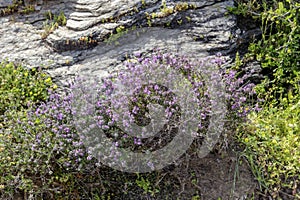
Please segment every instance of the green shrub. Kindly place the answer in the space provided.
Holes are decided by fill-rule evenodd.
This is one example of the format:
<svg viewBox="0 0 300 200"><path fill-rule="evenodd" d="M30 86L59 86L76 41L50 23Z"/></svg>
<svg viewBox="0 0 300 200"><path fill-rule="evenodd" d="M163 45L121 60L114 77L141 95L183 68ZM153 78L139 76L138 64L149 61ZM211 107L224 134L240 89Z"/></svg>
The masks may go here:
<svg viewBox="0 0 300 200"><path fill-rule="evenodd" d="M3 62L0 67L1 79L1 86L0 95L1 99L0 144L0 199L15 199L15 195L21 195L24 199L31 195L37 198L44 198L45 195L50 195L51 199L58 196L68 195L81 188L76 182L81 167L87 159L81 158L86 156L81 144L79 143L76 132L71 125L69 103L67 99L55 93L56 85L52 81L50 77L40 70L34 69L30 70L14 64L13 63ZM54 193L52 188L56 188Z"/></svg>
<svg viewBox="0 0 300 200"><path fill-rule="evenodd" d="M5 197L5 193L15 193L11 191L21 190L28 191L32 189L34 180L28 178L28 175L34 175L33 171L45 170L46 169L34 160L43 157L48 157L46 149L38 154L31 149L35 146L34 139L40 133L44 133L43 127L45 126L41 124L41 118L36 118L31 121L28 117L28 113L32 107L46 101L49 90L54 90L57 86L53 84L51 78L39 69L27 69L19 65L7 62L2 62L0 65L0 135L0 172L1 176L0 181L0 192L0 198ZM47 136L40 140L46 140Z"/></svg>
<svg viewBox="0 0 300 200"><path fill-rule="evenodd" d="M300 115L300 84L300 65L299 61L300 51L300 44L299 46L300 34L299 17L300 5L299 1L291 0L274 1L270 0L252 0L248 1L238 0L238 7L228 9L235 14L251 17L261 22L262 38L249 45L249 53L244 57L248 58L252 57L260 61L265 79L255 87L258 97L265 100L262 111L258 113L252 113L249 117L249 122L243 127L240 135L237 135L238 140L244 144L247 158L253 172L261 186L260 189L264 189L268 192L275 198L280 198L283 193L299 198L299 194L300 170L300 131L299 127Z"/></svg>
<svg viewBox="0 0 300 200"><path fill-rule="evenodd" d="M297 194L294 192L300 189L296 186L300 184L300 127L299 123L300 119L300 101L299 97L295 104L290 104L284 108L266 108L258 113L252 113L249 117L250 121L243 133L240 137L240 141L246 145L246 153L249 161L256 161L251 165L256 175L260 184L272 193L273 197L278 197L280 191L284 189L290 189L295 196ZM298 192L298 198L300 197Z"/></svg>
<svg viewBox="0 0 300 200"><path fill-rule="evenodd" d="M66 142L70 138L69 134L65 139L61 134L57 134L55 130L61 128L70 134L74 133L73 129L67 130L65 126L59 126L59 123L55 124L58 120L49 118L52 116L48 113L42 114L37 114L37 112L32 112L34 108L32 107L19 111L12 110L5 113L5 117L9 119L4 124L7 128L2 129L0 133L0 184L3 188L2 196L0 191L0 197L7 197L9 195L17 194L19 192L25 193L23 197L26 198L28 194L37 197L51 193L52 188L59 186L59 189L56 190L57 194L64 193L74 190L73 186L77 177L73 177L78 174L74 168L79 166L73 159L71 150L78 150L69 144L75 143L77 140L72 138L72 141ZM65 166L70 164L70 167Z"/></svg>
<svg viewBox="0 0 300 200"><path fill-rule="evenodd" d="M284 0L286 1L274 2L273 6L269 7L264 4L264 10L260 15L262 34L262 38L261 40L251 44L249 48L250 53L260 62L264 72L267 76L264 82L260 86L258 92L262 98L267 99L271 101L286 97L289 91L295 94L299 85L300 77L299 73L300 67L299 59L300 55L300 22L299 18L300 8L300 3L292 0Z"/></svg>
<svg viewBox="0 0 300 200"><path fill-rule="evenodd" d="M237 7L232 7L228 8L231 13L238 15L242 15L245 17L251 17L260 23L260 27L262 31L262 38L250 44L249 48L249 52L245 57L252 57L259 61L260 61L266 79L260 84L256 90L260 98L266 99L270 104L277 104L279 99L287 97L289 91L293 94L297 93L297 89L299 88L300 78L299 72L300 68L299 58L300 54L300 46L299 42L300 38L300 15L300 2L295 0L283 0L279 1L269 0L252 0L248 1L244 0L235 0L238 4Z"/></svg>
<svg viewBox="0 0 300 200"><path fill-rule="evenodd" d="M30 70L14 64L6 62L1 62L0 65L0 116L4 114L5 111L12 109L19 110L23 107L27 107L30 102L37 103L41 101L45 101L48 95L48 90L53 84L51 78L46 74L34 68Z"/></svg>

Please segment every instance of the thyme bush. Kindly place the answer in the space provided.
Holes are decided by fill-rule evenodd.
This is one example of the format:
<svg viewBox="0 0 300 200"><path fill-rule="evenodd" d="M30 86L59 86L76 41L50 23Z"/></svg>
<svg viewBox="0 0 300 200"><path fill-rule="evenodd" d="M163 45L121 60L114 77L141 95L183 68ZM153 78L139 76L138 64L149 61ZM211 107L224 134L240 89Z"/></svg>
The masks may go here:
<svg viewBox="0 0 300 200"><path fill-rule="evenodd" d="M75 111L73 106L74 97L73 93L59 94L53 89L58 86L51 86L51 80L41 72L31 76L31 84L26 81L28 78L27 71L22 68L17 68L17 75L25 78L24 82L19 78L20 84L15 84L12 89L6 85L1 93L6 94L10 91L19 90L26 84L30 84L25 90L23 96L16 95L13 102L9 104L10 109L2 114L0 138L0 192L1 198L12 198L20 192L24 197L33 196L37 198L58 198L64 196L88 196L93 188L88 188L88 181L96 178L88 175L103 168L101 161L97 161L86 146L84 146L80 138L82 134L77 128L74 118ZM133 56L124 66L124 70L118 74L105 79L94 88L99 88L95 104L97 111L94 116L96 126L103 129L109 136L110 131L116 128L110 112L109 95L112 89L111 84L117 78L126 82L133 82L137 84L137 89L133 96L137 98L129 106L130 114L137 123L142 123L147 119L146 115L148 111L146 105L153 100L161 104L170 115L176 116L181 111L176 106L176 97L159 85L145 85L141 82L137 82L132 74L142 72L145 68L152 70L158 67L172 67L184 75L197 95L196 101L202 107L198 129L201 134L205 134L212 104L206 91L206 80L194 69L204 68L208 65L214 65L218 67L218 76L222 77L226 86L226 100L229 112L227 116L233 116L231 120L241 119L251 111L259 108L253 104L253 98L255 94L253 90L254 85L246 81L250 74L239 75L233 70L226 70L221 67L225 60L221 55L203 59L192 59L187 56L182 56L177 54L155 50L151 53ZM110 138L118 142L120 147L129 147L134 151L145 151L141 146L159 148L160 137L152 137L152 143L137 138L125 137L121 134L117 137L111 134ZM1 83L14 82L15 76L6 75ZM82 87L79 82L70 87ZM31 87L32 82L36 83L35 88ZM30 92L35 90L39 95Z"/></svg>

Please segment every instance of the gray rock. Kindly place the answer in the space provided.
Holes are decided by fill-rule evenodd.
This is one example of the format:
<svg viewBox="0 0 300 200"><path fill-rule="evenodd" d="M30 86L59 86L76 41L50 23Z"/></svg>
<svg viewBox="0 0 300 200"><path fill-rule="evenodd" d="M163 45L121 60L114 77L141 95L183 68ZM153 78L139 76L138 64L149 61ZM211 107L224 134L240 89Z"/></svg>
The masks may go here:
<svg viewBox="0 0 300 200"><path fill-rule="evenodd" d="M236 30L236 21L234 16L225 16L226 8L233 5L233 0L215 1L211 0L203 1L188 1L189 7L180 11L174 9L179 1L167 1L166 8L173 10L169 15L162 11L161 2L157 0L145 1L144 5L138 0L87 0L51 1L39 2L40 10L28 15L0 18L3 23L0 24L0 50L1 58L24 63L27 67L34 67L43 66L52 75L55 80L65 83L76 74L89 74L97 76L103 76L112 71L118 70L122 65L122 56L138 51L142 52L159 47L185 54L203 57L220 51L224 55L230 57L227 53L233 43L231 30ZM45 19L44 13L50 10L54 13L64 12L67 17L67 27L60 27L43 40L41 36ZM122 26L126 27L126 31L116 34L116 28ZM160 17L147 17L153 14Z"/></svg>
<svg viewBox="0 0 300 200"><path fill-rule="evenodd" d="M117 15L121 15L129 11L128 10L133 8L136 4L140 2L140 0L121 0L123 1L117 0L77 0L75 7L76 11L70 15L67 25L68 28L76 30L84 30L91 27L95 25L103 20L108 19Z"/></svg>
<svg viewBox="0 0 300 200"><path fill-rule="evenodd" d="M3 8L8 7L8 6L13 4L13 0L1 0L0 3L0 9Z"/></svg>

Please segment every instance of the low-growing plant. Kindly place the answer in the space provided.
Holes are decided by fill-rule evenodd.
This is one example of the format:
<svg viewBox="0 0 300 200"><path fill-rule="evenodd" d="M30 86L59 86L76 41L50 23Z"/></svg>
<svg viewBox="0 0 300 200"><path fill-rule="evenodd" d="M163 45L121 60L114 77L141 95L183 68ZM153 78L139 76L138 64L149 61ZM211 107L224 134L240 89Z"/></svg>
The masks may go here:
<svg viewBox="0 0 300 200"><path fill-rule="evenodd" d="M115 45L118 45L119 44L117 40L124 35L127 34L129 29L127 29L123 26L120 26L116 28L115 33L111 33L109 37L103 41L108 44L112 44L114 42ZM131 30L135 29L134 26Z"/></svg>
<svg viewBox="0 0 300 200"><path fill-rule="evenodd" d="M253 0L249 1L239 1L237 8L231 8L233 13L251 16L261 23L262 39L254 42L250 44L248 56L253 57L260 62L266 79L257 87L256 91L260 97L275 105L279 99L287 97L288 91L295 95L295 88L299 88L299 63L298 59L299 55L299 42L300 36L299 19L300 3L294 0L274 1L260 1Z"/></svg>
<svg viewBox="0 0 300 200"><path fill-rule="evenodd" d="M12 4L8 5L8 7L0 10L0 16L4 16L12 14L18 11L18 8L22 5L22 1L14 0Z"/></svg>
<svg viewBox="0 0 300 200"><path fill-rule="evenodd" d="M21 0L15 0L11 3L13 4L8 5L7 7L0 10L0 16L4 16L11 15L15 13L23 14L27 14L31 13L35 11L35 6L31 4L29 4L25 6L23 5L23 1Z"/></svg>
<svg viewBox="0 0 300 200"><path fill-rule="evenodd" d="M250 44L249 51L245 57L252 57L259 61L263 69L262 72L265 78L262 82L255 87L258 96L266 101L261 105L262 111L258 113L252 113L249 117L249 121L241 130L241 134L236 136L240 141L245 144L247 158L254 175L258 181L261 189L265 191L275 198L282 198L285 194L291 198L299 198L299 162L299 133L298 129L299 117L299 85L300 79L299 66L299 39L300 35L299 22L299 13L300 5L298 1L291 0L275 1L260 1L252 0L250 1L238 0L238 7L230 9L233 13L255 18L261 23L262 36L261 40L257 40Z"/></svg>
<svg viewBox="0 0 300 200"><path fill-rule="evenodd" d="M44 23L44 31L41 35L42 39L44 39L50 34L56 30L59 26L65 26L67 22L66 16L65 15L63 11L60 12L59 15L56 15L49 11L45 13L46 21Z"/></svg>
<svg viewBox="0 0 300 200"><path fill-rule="evenodd" d="M45 101L47 97L48 91L51 87L56 87L52 82L50 76L40 70L35 68L27 69L19 65L14 64L10 62L4 61L0 63L0 115L3 115L5 111L13 109L15 110L19 110L24 107L31 103L37 103L41 101Z"/></svg>
<svg viewBox="0 0 300 200"><path fill-rule="evenodd" d="M300 48L299 44L300 36L299 20L300 4L299 2L285 0L287 1L278 2L274 9L271 8L261 13L260 18L262 23L261 27L263 32L262 36L262 40L250 45L249 49L252 54L255 55L257 60L261 62L262 67L269 75L263 83L265 89L259 92L262 97L270 99L269 100L287 97L289 91L293 93L295 92L295 87L299 87L299 83L300 79L299 74L299 56Z"/></svg>
<svg viewBox="0 0 300 200"><path fill-rule="evenodd" d="M181 12L185 11L189 9L194 9L196 8L194 4L190 4L186 2L181 2L177 3L173 6L167 6L167 5L166 1L162 1L161 7L159 12L155 12L151 13L150 14L146 12L145 14L146 14L147 23L150 27L151 25L151 19L160 18L166 17L173 14L174 13Z"/></svg>
<svg viewBox="0 0 300 200"><path fill-rule="evenodd" d="M151 181L146 178L148 177L144 178L144 177L139 175L138 173L137 176L136 183L142 190L143 188L144 194L151 194L149 195L153 196L160 191L156 188L152 188L155 187L155 184L150 182Z"/></svg>
<svg viewBox="0 0 300 200"><path fill-rule="evenodd" d="M21 14L27 14L31 13L35 11L35 6L33 5L28 5L26 6L22 9L19 11L17 11Z"/></svg>
<svg viewBox="0 0 300 200"><path fill-rule="evenodd" d="M24 199L29 196L33 196L37 198L46 195L58 196L63 194L70 194L74 192L73 187L79 187L76 184L78 173L84 167L84 163L88 162L85 154L85 150L80 142L76 131L74 127L71 123L70 96L60 95L54 91L58 87L52 83L52 79L40 69L27 69L19 65L7 62L2 62L0 67L1 79L1 88L0 92L1 96L0 133L0 199L15 199L15 195L22 195ZM54 192L50 191L54 188L57 188L59 184L59 189Z"/></svg>
<svg viewBox="0 0 300 200"><path fill-rule="evenodd" d="M78 122L75 117L77 108L74 102L82 102L84 95L78 99L71 93L61 94L55 91L50 79L41 72L30 76L30 82L22 82L18 85L13 83L24 79L28 80L29 72L20 68L15 73L13 64L6 64L4 69L9 71L4 74L2 82L8 92L27 86L21 90L21 96L16 95L11 99L15 101L9 104L9 108L1 116L3 120L0 135L0 192L1 198L12 198L19 192L25 199L29 196L40 197L47 195L57 199L63 195L78 195L79 189L84 196L89 180L99 181L87 174L103 168L102 161L94 159L90 148L84 145L81 139L84 134L83 129L78 128ZM202 60L194 60L186 56L156 50L151 53L129 56L123 70L118 73L104 79L102 83L95 87L99 89L95 104L96 112L91 114L89 110L84 110L86 115L90 115L95 121L95 126L101 129L119 147L129 148L133 151L143 152L148 148L154 149L169 141L168 137L161 143L160 139L162 135L155 137L151 141L129 136L121 137L126 135L118 130L119 135L114 135L117 131L116 121L121 119L111 115L111 105L108 100L113 89L112 85L117 78L124 83L136 83L136 89L133 96L132 102L127 105L131 114L123 116L129 116L142 126L147 122L147 104L155 102L163 106L169 119L172 123L179 119L181 111L177 104L176 96L162 85L152 84L146 84L138 81L138 74L143 72L147 73L146 69L151 71L158 68L167 68L172 67L185 77L187 82L197 95L196 101L202 107L198 132L205 131L209 117L212 103L206 91L207 87L206 78L193 69L203 68L205 72L207 65L219 66L217 76L222 76L226 85L227 96L223 97L227 100L229 113L239 112L233 120L243 116L256 108L246 105L253 95L253 85L247 83L244 75L238 76L236 72L223 70L220 66L225 61L220 55ZM138 179L136 183L145 191L154 196L157 192L156 187L148 184L147 179L142 180ZM38 98L32 90L26 90L36 81L40 88L48 88L39 101L32 101ZM29 99L17 108L14 104L24 97ZM82 86L80 81L73 84L71 88ZM11 88L5 83L12 83L17 88ZM17 81L14 73L18 74ZM83 180L84 176L88 180ZM7 93L6 89L3 94Z"/></svg>
<svg viewBox="0 0 300 200"><path fill-rule="evenodd" d="M20 111L12 109L4 113L4 127L0 133L1 148L0 159L0 172L2 176L0 180L0 184L5 192L0 192L0 194L8 193L8 191L14 191L11 193L25 192L24 199L28 195L32 195L37 197L46 194L57 195L51 192L51 188L59 186L60 188L56 190L58 195L64 193L75 192L70 187L75 187L77 178L76 177L83 168L86 169L84 164L88 162L85 149L80 141L76 130L72 123L70 96L65 96L50 92L49 97L46 102L41 102L37 105L32 104L26 108L20 110Z"/></svg>
<svg viewBox="0 0 300 200"><path fill-rule="evenodd" d="M155 51L146 56L132 56L125 66L125 70L120 72L116 75L103 80L103 83L99 91L102 91L97 102L97 114L94 127L99 127L111 140L115 142L118 148L129 148L133 151L144 151L158 147L156 141L161 139L155 136L145 139L139 139L125 133L132 132L130 125L132 121L139 125L147 124L147 117L144 116L150 113L146 105L152 103L161 105L165 110L165 114L171 124L177 119L180 112L178 105L178 100L174 97L174 93L170 91L158 84L148 84L139 79L139 74L150 74L147 76L154 76L156 70L160 68L174 69L184 76L191 86L198 100L194 99L202 110L195 110L192 115L199 115L198 133L204 136L208 123L209 116L212 109L212 102L207 91L207 84L214 84L215 79L213 78L209 81L205 79L202 73L209 73L207 65L215 65L220 67L223 62L223 57L207 58L208 59L194 61L188 57L166 52ZM218 98L226 100L229 112L227 116L233 123L244 117L250 112L254 110L258 110L258 104L253 102L255 94L253 90L254 85L247 80L251 74L238 74L233 70L227 70L220 68L212 76L222 76L226 86L224 89L227 95ZM120 82L125 88L135 84L136 89L131 100L127 99L123 96L116 98L111 98L110 94L114 93L114 85ZM124 111L129 109L129 113L128 111L117 114L112 114L115 106ZM167 86L169 81L175 81L173 76L166 75L165 79ZM166 131L159 134L161 136L168 136L173 135ZM90 144L94 144L96 138L92 135L87 137L94 141ZM91 147L93 152L100 151L97 147ZM123 129L118 128L118 122L122 122ZM105 159L111 159L116 156L112 151L111 154L112 158L108 157ZM82 91L86 91L90 88L83 88ZM204 70L199 73L198 69ZM162 140L161 144L167 141ZM181 84L185 84L183 79ZM126 166L126 163L121 164Z"/></svg>
<svg viewBox="0 0 300 200"><path fill-rule="evenodd" d="M296 198L299 198L300 191L299 187L300 175L300 130L299 126L300 116L300 102L298 97L294 103L283 107L265 108L258 113L252 113L249 117L249 122L245 129L243 129L240 141L245 144L246 148L245 150L248 160L255 160L252 164L252 169L256 171L255 173L261 179L258 179L263 189L270 193L275 199L282 195L286 190L291 191L290 194ZM286 101L281 103L286 104Z"/></svg>
<svg viewBox="0 0 300 200"><path fill-rule="evenodd" d="M181 2L183 3L178 3L176 4L174 9L179 12L182 11L184 11L190 8L190 5L186 2Z"/></svg>

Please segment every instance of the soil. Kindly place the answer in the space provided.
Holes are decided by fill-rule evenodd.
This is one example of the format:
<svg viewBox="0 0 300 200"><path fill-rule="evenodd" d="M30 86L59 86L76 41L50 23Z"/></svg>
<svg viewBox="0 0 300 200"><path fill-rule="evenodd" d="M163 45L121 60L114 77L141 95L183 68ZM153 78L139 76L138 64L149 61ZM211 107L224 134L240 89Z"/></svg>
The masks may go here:
<svg viewBox="0 0 300 200"><path fill-rule="evenodd" d="M246 161L242 157L239 160L238 153L228 150L221 154L211 153L204 158L200 159L195 155L190 157L189 160L188 165L184 164L170 173L180 180L182 189L179 199L192 199L194 195L194 199L209 200L214 200L218 199L227 200L237 200L250 199L254 193L257 186L257 184Z"/></svg>
<svg viewBox="0 0 300 200"><path fill-rule="evenodd" d="M192 158L190 165L191 170L195 171L197 183L195 184L187 183L191 190L195 190L199 192L201 199L205 200L214 199L237 199L241 200L250 198L254 191L256 187L256 183L248 166L245 160L239 159L236 153L232 152L223 152L223 155L215 154L211 153L206 157L202 159ZM178 173L178 176L182 176L182 173Z"/></svg>
<svg viewBox="0 0 300 200"><path fill-rule="evenodd" d="M171 165L160 171L140 175L151 182L151 186L148 192L139 187L133 186L135 181L137 177L135 175L116 172L112 174L108 169L107 173L103 178L107 181L104 187L112 189L103 196L110 196L114 199L134 199L161 200L165 199L178 200L235 200L258 199L253 197L258 186L246 160L238 155L241 154L232 150L228 150L226 151L222 151L222 154L216 153L211 153L204 158L199 159L196 154L186 155L182 157L177 165ZM152 196L150 191L154 191L156 186L157 191ZM129 186L130 181L132 186Z"/></svg>

